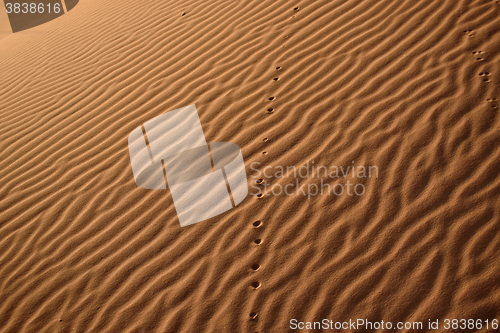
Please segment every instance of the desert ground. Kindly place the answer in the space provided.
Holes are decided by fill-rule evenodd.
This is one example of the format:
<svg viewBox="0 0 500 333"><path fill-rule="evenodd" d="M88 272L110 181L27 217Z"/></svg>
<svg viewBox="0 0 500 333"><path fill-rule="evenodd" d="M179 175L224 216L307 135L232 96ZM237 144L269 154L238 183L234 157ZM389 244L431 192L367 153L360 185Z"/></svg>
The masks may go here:
<svg viewBox="0 0 500 333"><path fill-rule="evenodd" d="M0 294L0 333L29 332L170 332L175 333L360 332L495 332L494 321L500 319L500 2L492 0L218 0L110 1L82 0L68 12L47 22L13 33L4 4L0 4ZM158 115L195 103L207 142L231 142L241 147L250 194L237 207L207 220L181 228L170 190L149 190L137 186L132 172L127 139L132 130ZM350 320L369 320L373 326L345 327ZM461 319L473 320L472 326L460 329ZM326 319L329 328L313 326ZM407 325L422 322L422 327Z"/></svg>

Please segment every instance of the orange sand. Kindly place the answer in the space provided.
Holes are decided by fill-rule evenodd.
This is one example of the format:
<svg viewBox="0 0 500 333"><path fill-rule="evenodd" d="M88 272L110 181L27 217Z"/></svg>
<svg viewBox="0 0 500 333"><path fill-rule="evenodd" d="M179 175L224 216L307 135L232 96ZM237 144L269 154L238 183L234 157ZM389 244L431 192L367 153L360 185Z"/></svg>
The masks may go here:
<svg viewBox="0 0 500 333"><path fill-rule="evenodd" d="M302 322L323 320L422 321L451 318L500 319L500 85L500 4L487 0L372 0L180 1L82 0L73 10L54 20L16 34L9 32L3 9L0 18L0 307L0 332L229 332L289 332L291 318ZM256 180L252 165L301 166L310 161L322 166L378 166L379 177L361 180L366 189L365 195L267 196L260 199L250 195L234 209L208 220L181 229L169 191L142 190L134 183L126 140L132 129L159 114L196 103L207 141L233 142L242 148L250 187ZM284 185L296 179L269 177L266 183ZM320 179L301 179L301 184L312 184Z"/></svg>

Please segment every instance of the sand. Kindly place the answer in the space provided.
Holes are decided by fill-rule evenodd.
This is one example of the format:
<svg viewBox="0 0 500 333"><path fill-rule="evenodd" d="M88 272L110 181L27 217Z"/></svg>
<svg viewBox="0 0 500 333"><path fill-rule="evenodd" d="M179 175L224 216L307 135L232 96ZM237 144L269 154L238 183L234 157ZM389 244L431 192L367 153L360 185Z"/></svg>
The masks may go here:
<svg viewBox="0 0 500 333"><path fill-rule="evenodd" d="M484 327L467 331L491 332L484 323L500 318L500 119L500 4L490 0L230 1L217 0L109 1L85 0L55 20L12 34L2 11L0 18L0 287L0 332L320 332L316 330L292 330L290 321L310 322L328 319L335 323L364 318L373 322L424 322L423 329L331 329L323 332L443 332L446 319L482 319ZM195 103L207 141L232 142L242 148L250 194L238 207L208 220L180 228L170 191L140 189L133 178L126 138L136 127L162 113ZM311 177L260 176L254 169L301 166L309 166L376 167L373 177ZM304 195L299 191L257 198L255 188L279 189L293 183L311 190L323 180L332 185L360 184L357 194ZM439 329L428 329L428 321L439 321Z"/></svg>

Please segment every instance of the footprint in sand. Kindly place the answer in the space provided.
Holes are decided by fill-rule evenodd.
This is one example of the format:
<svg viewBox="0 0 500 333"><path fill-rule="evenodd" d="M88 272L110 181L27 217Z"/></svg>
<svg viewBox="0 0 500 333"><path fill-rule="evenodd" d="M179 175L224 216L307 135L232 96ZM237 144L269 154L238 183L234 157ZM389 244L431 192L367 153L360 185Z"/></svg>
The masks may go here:
<svg viewBox="0 0 500 333"><path fill-rule="evenodd" d="M257 281L253 281L255 282L252 282L251 286L255 289L258 289L259 288L261 284Z"/></svg>
<svg viewBox="0 0 500 333"><path fill-rule="evenodd" d="M485 73L481 73L478 75L485 77L483 80L485 82L490 82L490 79L486 77L490 76L490 73L488 72L483 72Z"/></svg>
<svg viewBox="0 0 500 333"><path fill-rule="evenodd" d="M491 103L492 107L492 108L496 109L498 108L497 99L495 98L491 98L487 99L487 102Z"/></svg>
<svg viewBox="0 0 500 333"><path fill-rule="evenodd" d="M475 51L471 53L474 55L478 55L483 54L483 51ZM485 60L481 57L478 57L477 60L478 61L482 61Z"/></svg>
<svg viewBox="0 0 500 333"><path fill-rule="evenodd" d="M473 37L474 36L472 32L474 31L470 30L465 30L467 31L463 31L463 33L468 34L469 34L469 37Z"/></svg>

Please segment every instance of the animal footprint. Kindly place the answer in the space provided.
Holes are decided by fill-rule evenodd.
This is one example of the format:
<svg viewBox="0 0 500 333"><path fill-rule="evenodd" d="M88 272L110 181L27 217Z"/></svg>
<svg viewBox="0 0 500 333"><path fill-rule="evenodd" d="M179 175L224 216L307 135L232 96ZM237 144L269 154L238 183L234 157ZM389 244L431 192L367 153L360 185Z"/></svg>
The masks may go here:
<svg viewBox="0 0 500 333"><path fill-rule="evenodd" d="M490 80L490 79L486 77L490 76L490 73L488 72L483 72L485 73L481 73L478 75L485 77L483 80L485 82L489 82Z"/></svg>
<svg viewBox="0 0 500 333"><path fill-rule="evenodd" d="M486 100L490 103L492 103L492 108L496 109L498 108L497 99L493 98L490 98Z"/></svg>
<svg viewBox="0 0 500 333"><path fill-rule="evenodd" d="M254 289L258 289L261 285L258 281L255 281L251 283L251 285Z"/></svg>

